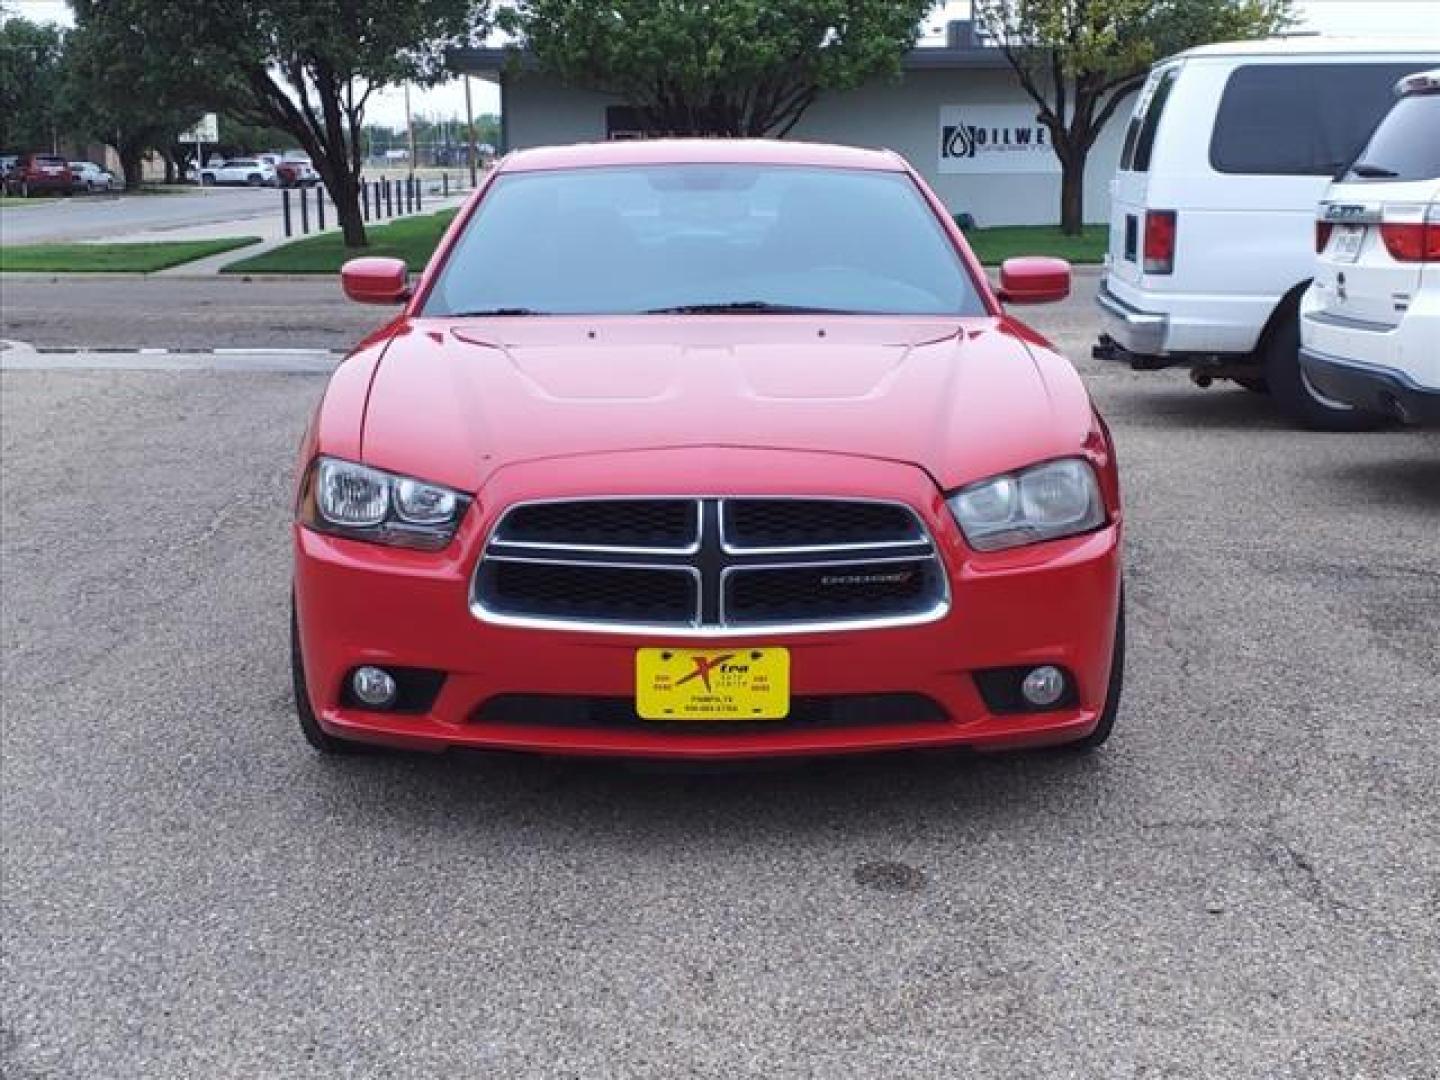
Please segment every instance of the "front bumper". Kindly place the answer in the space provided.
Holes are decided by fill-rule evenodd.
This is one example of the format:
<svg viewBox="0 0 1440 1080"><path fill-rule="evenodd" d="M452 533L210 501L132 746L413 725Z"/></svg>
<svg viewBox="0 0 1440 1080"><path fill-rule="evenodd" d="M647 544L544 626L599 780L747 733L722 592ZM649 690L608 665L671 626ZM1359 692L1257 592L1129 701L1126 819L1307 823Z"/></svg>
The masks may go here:
<svg viewBox="0 0 1440 1080"><path fill-rule="evenodd" d="M1063 743L1089 735L1104 709L1118 612L1121 570L1119 521L1089 535L985 555L969 551L935 488L916 469L878 465L851 470L853 481L896 477L890 489L870 493L904 500L921 512L936 541L950 581L952 602L944 617L922 625L709 639L500 625L478 619L469 606L470 578L492 524L512 499L494 488L483 493L449 548L438 554L390 549L295 528L296 598L301 647L314 710L321 726L336 737L420 749L463 747L573 754L706 759L806 755L949 746L989 749ZM636 649L645 646L711 646L781 646L790 649L792 699L852 701L871 695L920 695L935 707L925 717L865 714L841 724L809 724L801 718L736 724L552 723L494 703L544 699L634 701ZM1078 694L1070 705L1049 712L991 713L973 675L977 670L1038 665L1058 664L1073 674ZM348 673L361 664L443 671L444 682L428 710L417 714L377 713L347 702L343 689Z"/></svg>

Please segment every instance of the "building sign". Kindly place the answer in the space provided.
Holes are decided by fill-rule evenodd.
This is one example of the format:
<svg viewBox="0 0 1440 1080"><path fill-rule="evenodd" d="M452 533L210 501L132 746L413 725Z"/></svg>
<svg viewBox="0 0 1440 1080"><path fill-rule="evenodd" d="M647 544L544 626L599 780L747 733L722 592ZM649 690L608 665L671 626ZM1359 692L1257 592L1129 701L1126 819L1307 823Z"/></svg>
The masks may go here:
<svg viewBox="0 0 1440 1080"><path fill-rule="evenodd" d="M207 113L190 128L180 134L178 141L182 143L218 143L218 119L215 113Z"/></svg>
<svg viewBox="0 0 1440 1080"><path fill-rule="evenodd" d="M1052 150L1049 131L1035 119L1035 107L1024 105L962 105L941 107L939 118L939 172L949 174L1059 173L1059 163Z"/></svg>

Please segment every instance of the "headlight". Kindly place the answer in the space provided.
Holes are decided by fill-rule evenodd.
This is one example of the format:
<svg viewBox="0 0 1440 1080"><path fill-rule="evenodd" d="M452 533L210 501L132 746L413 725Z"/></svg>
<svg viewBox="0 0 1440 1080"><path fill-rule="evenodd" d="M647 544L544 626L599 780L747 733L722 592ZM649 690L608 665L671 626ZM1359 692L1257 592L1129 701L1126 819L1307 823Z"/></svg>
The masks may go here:
<svg viewBox="0 0 1440 1080"><path fill-rule="evenodd" d="M301 498L300 521L316 531L383 544L437 551L449 544L471 500L455 490L334 458L318 457L312 466Z"/></svg>
<svg viewBox="0 0 1440 1080"><path fill-rule="evenodd" d="M1063 459L973 484L949 496L946 501L970 545L977 550L991 551L1089 532L1102 526L1108 518L1093 468L1083 459Z"/></svg>

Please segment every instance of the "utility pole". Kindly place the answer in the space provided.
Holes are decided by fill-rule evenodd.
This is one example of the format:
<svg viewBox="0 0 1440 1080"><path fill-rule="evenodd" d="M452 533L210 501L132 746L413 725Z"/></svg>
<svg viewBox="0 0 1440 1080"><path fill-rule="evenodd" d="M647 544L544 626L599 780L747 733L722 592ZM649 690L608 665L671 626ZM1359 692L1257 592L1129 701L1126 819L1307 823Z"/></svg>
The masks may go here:
<svg viewBox="0 0 1440 1080"><path fill-rule="evenodd" d="M416 148L413 121L411 112L410 85L408 81L404 85L405 97L405 109L407 130L409 161L409 172L413 175L416 163Z"/></svg>
<svg viewBox="0 0 1440 1080"><path fill-rule="evenodd" d="M463 76L464 82L467 128L467 154L471 189L475 188L477 184L477 157L471 93L470 77L468 73Z"/></svg>

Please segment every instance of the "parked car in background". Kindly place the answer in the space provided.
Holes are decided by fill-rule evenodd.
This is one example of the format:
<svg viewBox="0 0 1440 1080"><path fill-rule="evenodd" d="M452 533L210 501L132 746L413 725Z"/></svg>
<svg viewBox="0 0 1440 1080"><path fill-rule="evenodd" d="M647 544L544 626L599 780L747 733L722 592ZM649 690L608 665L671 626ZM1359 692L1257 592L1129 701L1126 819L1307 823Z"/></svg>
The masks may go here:
<svg viewBox="0 0 1440 1080"><path fill-rule="evenodd" d="M1288 38L1198 47L1157 64L1138 98L1125 138L1114 183L1106 272L1098 294L1105 330L1095 354L1146 370L1186 365L1199 386L1224 378L1270 394L1288 415L1309 427L1346 430L1371 425L1374 419L1318 394L1302 375L1299 358L1299 305L1314 270L1314 210L1336 170L1350 163L1393 100L1391 89L1402 76L1440 63L1440 38L1370 40Z"/></svg>
<svg viewBox="0 0 1440 1080"><path fill-rule="evenodd" d="M33 194L53 193L58 194L67 194L72 190L73 177L70 167L64 158L54 155L33 153L21 155L7 176L6 187L9 193L27 197Z"/></svg>
<svg viewBox="0 0 1440 1080"><path fill-rule="evenodd" d="M1124 652L1120 494L1114 444L1073 365L1003 307L1065 298L1070 266L1052 258L1008 259L996 292L941 203L912 168L892 152L767 140L671 140L538 148L506 157L483 195L458 216L416 287L400 259L361 257L341 271L349 297L404 308L335 372L303 443L295 498L292 653L296 705L304 737L325 752L369 742L435 750L460 745L560 753L715 759L924 747L1098 746L1109 736L1120 700Z"/></svg>
<svg viewBox="0 0 1440 1080"><path fill-rule="evenodd" d="M19 162L19 155L9 154L2 154L0 158L0 191L8 190L8 181L11 173Z"/></svg>
<svg viewBox="0 0 1440 1080"><path fill-rule="evenodd" d="M1319 209L1316 231L1317 262L1314 279L1301 304L1301 359L1305 377L1319 396L1370 414L1415 423L1440 424L1440 68L1408 76L1395 86L1398 98L1355 161L1328 190Z"/></svg>
<svg viewBox="0 0 1440 1080"><path fill-rule="evenodd" d="M202 185L274 186L278 181L274 165L256 158L236 158L217 163L213 161L201 169L200 178Z"/></svg>
<svg viewBox="0 0 1440 1080"><path fill-rule="evenodd" d="M92 162L69 162L72 178L72 190L89 192L112 191L116 185L113 174Z"/></svg>
<svg viewBox="0 0 1440 1080"><path fill-rule="evenodd" d="M274 168L278 186L290 188L312 186L319 182L319 175L313 168L310 160L307 156L288 154L269 154L259 155L259 160L269 164Z"/></svg>

